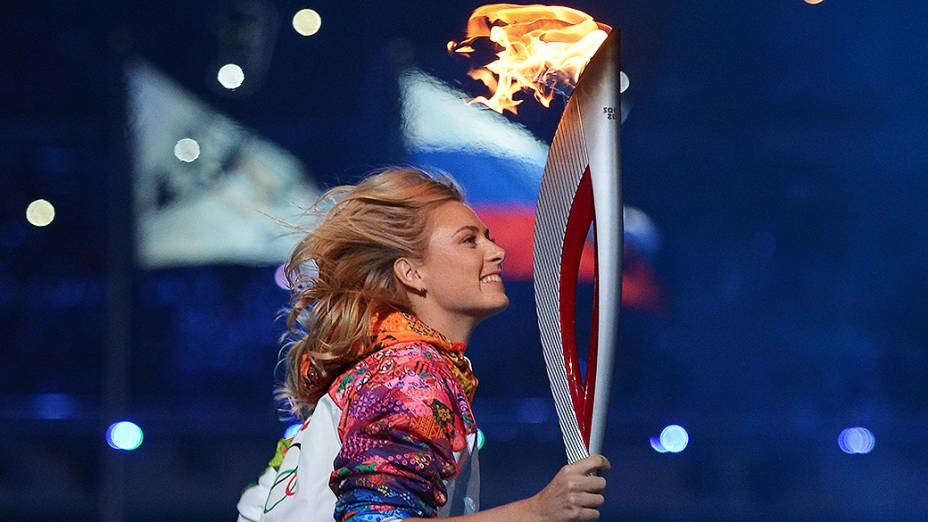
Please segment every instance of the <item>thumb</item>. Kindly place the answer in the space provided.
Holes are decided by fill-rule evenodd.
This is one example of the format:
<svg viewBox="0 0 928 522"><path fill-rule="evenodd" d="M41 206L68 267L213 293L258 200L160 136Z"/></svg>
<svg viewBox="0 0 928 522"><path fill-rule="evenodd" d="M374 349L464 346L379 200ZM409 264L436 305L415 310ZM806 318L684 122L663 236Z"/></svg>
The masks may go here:
<svg viewBox="0 0 928 522"><path fill-rule="evenodd" d="M595 454L575 462L571 466L575 472L583 475L587 475L596 472L605 472L611 469L611 465L607 458L600 454Z"/></svg>

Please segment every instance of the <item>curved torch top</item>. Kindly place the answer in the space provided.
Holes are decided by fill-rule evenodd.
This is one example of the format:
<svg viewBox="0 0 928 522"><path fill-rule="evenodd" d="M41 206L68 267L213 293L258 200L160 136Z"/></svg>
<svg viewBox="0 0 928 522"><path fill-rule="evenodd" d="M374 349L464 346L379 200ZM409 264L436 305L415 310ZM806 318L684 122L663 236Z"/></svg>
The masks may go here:
<svg viewBox="0 0 928 522"><path fill-rule="evenodd" d="M614 29L585 68L568 102L553 139L540 189L536 218L534 252L534 284L538 318L545 360L568 457L571 462L602 450L615 347L618 338L623 242L620 131L620 32ZM585 385L580 375L575 338L575 295L581 251L591 222L595 222L596 261L593 330Z"/></svg>

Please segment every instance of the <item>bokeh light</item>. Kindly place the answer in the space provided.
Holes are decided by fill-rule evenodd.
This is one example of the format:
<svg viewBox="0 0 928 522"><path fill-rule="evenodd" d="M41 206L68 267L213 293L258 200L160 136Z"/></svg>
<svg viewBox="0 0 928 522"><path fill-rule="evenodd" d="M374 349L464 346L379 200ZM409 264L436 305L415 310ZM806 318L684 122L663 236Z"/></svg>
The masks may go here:
<svg viewBox="0 0 928 522"><path fill-rule="evenodd" d="M851 427L841 431L838 437L838 444L840 449L847 454L866 454L871 452L875 446L875 437L869 429L862 427Z"/></svg>
<svg viewBox="0 0 928 522"><path fill-rule="evenodd" d="M286 290L290 290L289 283L287 279L285 270L286 264L282 264L277 267L274 274L275 282L279 288Z"/></svg>
<svg viewBox="0 0 928 522"><path fill-rule="evenodd" d="M628 89L630 85L630 81L628 76L624 71L620 71L620 93L624 93Z"/></svg>
<svg viewBox="0 0 928 522"><path fill-rule="evenodd" d="M805 2L806 3L810 5L814 5L822 3L823 0L804 0Z"/></svg>
<svg viewBox="0 0 928 522"><path fill-rule="evenodd" d="M131 451L137 449L141 444L143 440L143 433L140 427L134 423L129 421L120 421L109 426L106 433L106 440L109 446L118 450Z"/></svg>
<svg viewBox="0 0 928 522"><path fill-rule="evenodd" d="M284 438L288 439L294 437L300 430L302 426L302 423L295 423L287 427L284 432Z"/></svg>
<svg viewBox="0 0 928 522"><path fill-rule="evenodd" d="M663 429L659 437L660 445L669 452L674 453L678 453L683 451L687 447L689 440L688 434L682 426L676 425L669 425Z"/></svg>
<svg viewBox="0 0 928 522"><path fill-rule="evenodd" d="M303 36L310 36L315 34L320 30L322 21L320 16L315 10L306 8L308 9L302 9L295 14L292 20L292 24L297 33Z"/></svg>
<svg viewBox="0 0 928 522"><path fill-rule="evenodd" d="M652 448L659 453L666 453L668 450L661 445L659 436L652 436L650 439L650 444Z"/></svg>
<svg viewBox="0 0 928 522"><path fill-rule="evenodd" d="M55 209L51 203L44 199L40 199L32 202L27 206L26 213L27 222L37 227L44 227L51 223L55 217Z"/></svg>
<svg viewBox="0 0 928 522"><path fill-rule="evenodd" d="M477 438L476 443L478 451L482 449L485 443L485 436L481 429L478 428L477 433Z"/></svg>
<svg viewBox="0 0 928 522"><path fill-rule="evenodd" d="M218 80L222 86L228 89L234 89L240 86L243 82L245 77L242 68L236 64L231 63L222 66L219 70L217 77Z"/></svg>
<svg viewBox="0 0 928 522"><path fill-rule="evenodd" d="M179 160L190 163L196 160L200 154L200 147L197 141L191 138L184 138L176 142L174 149L174 154Z"/></svg>

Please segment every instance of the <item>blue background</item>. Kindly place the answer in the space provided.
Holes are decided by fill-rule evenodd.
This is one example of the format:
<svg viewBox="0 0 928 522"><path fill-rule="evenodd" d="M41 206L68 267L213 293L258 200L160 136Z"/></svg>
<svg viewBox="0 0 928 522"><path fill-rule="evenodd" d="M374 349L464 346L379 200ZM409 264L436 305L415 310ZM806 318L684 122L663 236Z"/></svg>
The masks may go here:
<svg viewBox="0 0 928 522"><path fill-rule="evenodd" d="M652 260L667 302L661 312L625 311L605 454L613 461L603 520L923 520L928 518L928 436L926 295L926 154L928 8L924 2L678 1L651 1L570 3L623 31L623 69L631 79L623 138L626 200L650 214L662 233L662 248ZM444 43L461 35L474 2L167 2L36 2L2 7L3 76L0 86L0 329L5 363L0 368L0 518L7 520L230 520L241 488L257 476L283 430L271 396L281 323L273 320L287 295L273 283L274 267L211 266L144 271L133 260L124 69L125 61L142 56L214 107L299 157L322 185L353 181L376 165L409 161L400 138L397 73L412 65L475 94L483 88L466 78L467 62L447 55ZM536 493L565 461L538 344L530 282L508 282L512 307L479 327L468 350L481 381L475 412L488 441L482 454L483 504L489 507ZM215 83L215 66L255 48L266 52L266 71L249 77L247 89L228 92ZM145 443L135 452L116 454L102 439L114 410L144 427ZM680 454L657 454L648 441L669 423L687 427L690 445ZM869 427L878 442L868 455L845 455L836 442L842 428ZM547 143L559 115L524 103L517 119ZM59 216L51 226L38 230L22 219L27 203L41 197L54 201ZM289 27L293 11L311 6L324 17L321 33L304 40ZM277 29L258 39L237 31L258 24ZM128 347L126 359L107 357L113 345ZM125 380L106 381L113 368L125 368Z"/></svg>

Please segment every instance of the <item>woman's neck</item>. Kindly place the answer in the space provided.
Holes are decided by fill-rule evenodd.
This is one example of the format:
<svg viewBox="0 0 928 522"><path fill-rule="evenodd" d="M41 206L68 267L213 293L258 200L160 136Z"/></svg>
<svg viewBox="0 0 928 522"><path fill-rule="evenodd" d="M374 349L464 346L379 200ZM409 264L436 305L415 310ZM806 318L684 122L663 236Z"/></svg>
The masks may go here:
<svg viewBox="0 0 928 522"><path fill-rule="evenodd" d="M426 309L417 309L413 307L413 313L426 324L450 339L453 343L460 343L467 344L470 336L477 323L475 319L468 317L448 314Z"/></svg>

